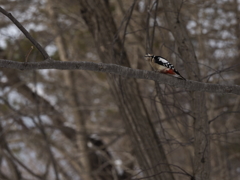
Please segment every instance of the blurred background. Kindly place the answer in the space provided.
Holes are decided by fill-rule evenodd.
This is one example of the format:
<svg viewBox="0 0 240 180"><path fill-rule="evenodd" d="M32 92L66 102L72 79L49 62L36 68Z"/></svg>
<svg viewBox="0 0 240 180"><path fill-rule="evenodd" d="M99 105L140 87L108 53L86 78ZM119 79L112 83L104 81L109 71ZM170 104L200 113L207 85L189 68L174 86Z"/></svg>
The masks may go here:
<svg viewBox="0 0 240 180"><path fill-rule="evenodd" d="M73 180L100 180L155 179L147 176L145 171L156 168L151 164L147 167L141 167L141 159L136 154L136 146L133 142L133 135L137 140L148 136L143 127L138 131L139 137L134 136L125 117L132 113L136 113L136 121L143 111L136 106L135 110L123 111L124 108L130 109L130 105L126 101L131 98L137 97L152 124L154 133L158 136L159 144L164 151L171 169L171 173L176 180L191 179L193 172L193 164L194 152L193 118L191 110L191 99L184 89L176 88L146 80L135 80L130 90L117 93L115 85L124 82L104 73L87 71L72 71L50 70L24 71L5 69L0 69L0 180L33 180L42 179ZM151 70L150 66L144 59L145 53L152 53L163 56L170 61L183 76L187 78L184 66L184 62L178 52L178 48L168 26L161 1L155 0L104 0L104 6L91 6L92 0L85 2L92 11L92 16L86 17L84 2L79 0L0 0L0 6L12 14L46 50L53 59L61 61L81 61L114 63L128 66L135 69ZM203 82L226 85L240 85L240 60L240 2L236 0L191 0L189 1L179 1L179 13L188 31L188 35L194 47L201 75L199 79ZM210 147L211 179L236 180L240 178L240 131L239 113L240 97L232 94L223 94L205 93L207 112L210 129L208 136L211 143ZM38 62L44 60L38 51L12 22L0 13L0 59L12 60L22 62ZM107 53L111 50L100 43L98 37L107 44L118 48L119 54L106 57L100 51ZM113 26L108 32L101 27L105 23L111 22ZM140 151L147 154L156 147L151 146L145 147ZM99 19L99 26L91 26L91 18ZM126 99L121 102L118 97L121 93Z"/></svg>

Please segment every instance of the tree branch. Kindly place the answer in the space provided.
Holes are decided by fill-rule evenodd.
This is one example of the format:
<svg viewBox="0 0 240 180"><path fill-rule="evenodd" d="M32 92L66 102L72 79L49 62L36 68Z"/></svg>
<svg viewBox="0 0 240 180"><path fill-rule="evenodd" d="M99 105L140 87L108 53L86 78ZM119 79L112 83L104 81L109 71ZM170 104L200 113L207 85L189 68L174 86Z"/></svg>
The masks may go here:
<svg viewBox="0 0 240 180"><path fill-rule="evenodd" d="M13 17L11 13L8 12L1 7L0 8L0 12L10 19L22 32L32 43L39 51L41 53L45 60L49 59L50 58L49 56L42 46L32 37L29 33L21 24L17 19Z"/></svg>
<svg viewBox="0 0 240 180"><path fill-rule="evenodd" d="M153 80L159 82L157 83L165 84L179 88L182 88L188 91L210 92L215 93L226 93L240 95L240 86L235 85L235 86L224 85L205 83L194 81L189 80L185 81L161 74L151 71L142 70L138 69L133 69L126 67L114 64L97 63L80 61L64 62L52 60L51 61L35 62L16 62L16 61L0 59L0 67L5 68L23 70L34 70L47 69L70 70L88 70L98 72L103 72L118 75L129 78L144 79Z"/></svg>

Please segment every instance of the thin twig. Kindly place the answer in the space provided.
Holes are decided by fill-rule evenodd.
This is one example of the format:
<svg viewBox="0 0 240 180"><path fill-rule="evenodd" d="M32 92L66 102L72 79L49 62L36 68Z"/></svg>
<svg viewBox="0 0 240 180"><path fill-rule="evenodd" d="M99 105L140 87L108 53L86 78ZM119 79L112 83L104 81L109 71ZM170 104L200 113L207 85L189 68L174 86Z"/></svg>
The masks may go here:
<svg viewBox="0 0 240 180"><path fill-rule="evenodd" d="M19 29L32 43L40 52L44 58L45 60L49 60L50 58L49 56L42 46L32 37L29 33L13 15L5 10L1 7L0 8L0 12L10 19Z"/></svg>
<svg viewBox="0 0 240 180"><path fill-rule="evenodd" d="M227 114L236 113L240 113L240 111L228 111L224 112L218 115L211 120L208 121L209 125L211 123L221 116Z"/></svg>
<svg viewBox="0 0 240 180"><path fill-rule="evenodd" d="M31 46L31 48L26 57L25 62L28 62L29 55L30 55L33 49L33 46Z"/></svg>
<svg viewBox="0 0 240 180"><path fill-rule="evenodd" d="M180 12L182 8L184 2L183 1L183 0L182 1L180 5L179 9L177 13L177 21L179 22L180 21L179 18Z"/></svg>
<svg viewBox="0 0 240 180"><path fill-rule="evenodd" d="M131 7L130 8L129 16L128 17L124 30L123 39L122 37L123 41L122 39L123 44L122 42L123 46L124 46L126 34L127 34L127 28L129 24L133 11L134 8L136 3L136 0L134 0L134 1Z"/></svg>
<svg viewBox="0 0 240 180"><path fill-rule="evenodd" d="M152 53L150 47L150 37L149 30L150 26L149 28L150 14L150 0L149 3L147 7L147 12L146 27L146 45L145 50L146 48L146 53Z"/></svg>

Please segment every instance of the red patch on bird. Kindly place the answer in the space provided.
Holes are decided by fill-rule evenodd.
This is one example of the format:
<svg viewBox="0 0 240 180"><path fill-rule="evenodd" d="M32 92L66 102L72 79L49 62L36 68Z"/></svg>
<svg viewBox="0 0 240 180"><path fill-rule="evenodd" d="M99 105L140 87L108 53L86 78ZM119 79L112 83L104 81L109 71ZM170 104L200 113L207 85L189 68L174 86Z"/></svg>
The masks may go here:
<svg viewBox="0 0 240 180"><path fill-rule="evenodd" d="M168 69L163 72L166 74L173 74L171 75L177 74L173 71L175 70L170 69Z"/></svg>

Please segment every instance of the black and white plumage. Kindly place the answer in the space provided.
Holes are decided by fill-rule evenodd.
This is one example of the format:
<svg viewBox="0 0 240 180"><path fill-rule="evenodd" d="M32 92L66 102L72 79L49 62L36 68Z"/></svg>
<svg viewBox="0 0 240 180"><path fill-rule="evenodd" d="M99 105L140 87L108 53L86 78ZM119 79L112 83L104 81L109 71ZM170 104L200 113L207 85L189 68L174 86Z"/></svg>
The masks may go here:
<svg viewBox="0 0 240 180"><path fill-rule="evenodd" d="M180 79L186 80L174 67L174 66L165 59L163 57L159 56L155 56L152 54L149 54L145 55L147 61L149 61L151 66L154 67L152 68L158 72L169 75L173 76Z"/></svg>

